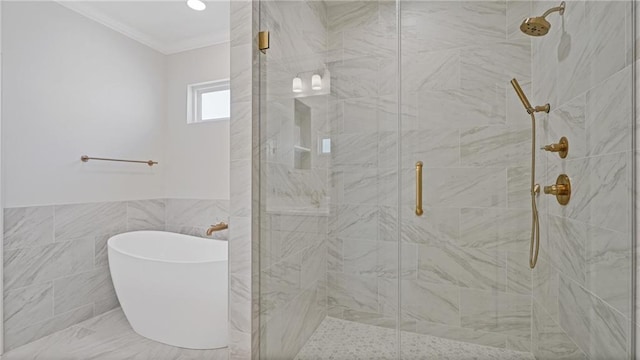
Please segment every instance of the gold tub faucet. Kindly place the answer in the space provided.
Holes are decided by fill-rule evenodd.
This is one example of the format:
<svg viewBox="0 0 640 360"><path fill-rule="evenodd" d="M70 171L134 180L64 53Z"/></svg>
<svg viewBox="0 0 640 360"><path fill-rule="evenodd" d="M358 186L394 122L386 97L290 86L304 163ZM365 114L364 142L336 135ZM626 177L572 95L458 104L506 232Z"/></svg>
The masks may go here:
<svg viewBox="0 0 640 360"><path fill-rule="evenodd" d="M211 236L213 233L214 232L223 230L228 229L228 224L224 222L220 222L220 223L213 225L210 226L206 232L207 237L208 236Z"/></svg>

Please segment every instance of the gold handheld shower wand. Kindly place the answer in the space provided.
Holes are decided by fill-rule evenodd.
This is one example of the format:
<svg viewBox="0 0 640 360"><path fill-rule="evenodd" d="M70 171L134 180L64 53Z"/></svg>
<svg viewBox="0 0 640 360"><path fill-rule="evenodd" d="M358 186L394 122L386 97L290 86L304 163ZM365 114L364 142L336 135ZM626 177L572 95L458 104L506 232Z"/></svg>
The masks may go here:
<svg viewBox="0 0 640 360"><path fill-rule="evenodd" d="M536 147L535 143L536 135L535 112L544 112L548 113L550 110L550 105L548 104L541 106L532 107L528 99L516 79L514 78L511 83L516 93L520 99L528 114L530 114L532 122L532 141L531 164L531 181L530 186L532 213L532 225L530 247L530 253L529 264L532 269L536 266L539 252L540 239L539 230L539 220L536 197L540 190L540 185L535 183L535 155Z"/></svg>
<svg viewBox="0 0 640 360"><path fill-rule="evenodd" d="M524 92L520 86L517 80L515 78L510 81L516 93L520 99L524 106L527 113L532 114L535 112L543 112L550 113L550 104L546 104L541 106L532 107L529 101Z"/></svg>

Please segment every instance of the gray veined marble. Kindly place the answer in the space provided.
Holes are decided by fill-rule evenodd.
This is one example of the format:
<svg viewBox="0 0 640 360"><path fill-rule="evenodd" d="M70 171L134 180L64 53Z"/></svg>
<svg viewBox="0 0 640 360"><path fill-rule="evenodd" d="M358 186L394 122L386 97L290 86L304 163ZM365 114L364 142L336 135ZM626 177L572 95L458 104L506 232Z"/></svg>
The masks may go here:
<svg viewBox="0 0 640 360"><path fill-rule="evenodd" d="M563 273L581 284L585 284L586 264L585 256L586 236L586 229L582 224L570 219L563 218L552 215L548 216L549 226L549 251L551 263Z"/></svg>
<svg viewBox="0 0 640 360"><path fill-rule="evenodd" d="M161 231L165 229L165 200L161 199L157 199L153 200L149 200L131 201L127 202L127 231L146 230L159 230Z"/></svg>
<svg viewBox="0 0 640 360"><path fill-rule="evenodd" d="M609 155L592 158L590 162L591 168L591 172L589 176L592 198L590 213L591 224L625 233L629 232L630 221L629 202L630 201L629 192L631 187L629 183L631 179L630 175L631 169L630 164L631 156L627 153Z"/></svg>
<svg viewBox="0 0 640 360"><path fill-rule="evenodd" d="M464 248L489 249L520 251L528 249L529 239L529 229L531 216L530 209L477 208L460 208L460 239L455 243Z"/></svg>
<svg viewBox="0 0 640 360"><path fill-rule="evenodd" d="M29 343L48 335L67 328L82 321L89 319L94 316L93 305L87 305L67 312L24 327L8 329L5 333L5 349L13 349Z"/></svg>
<svg viewBox="0 0 640 360"><path fill-rule="evenodd" d="M420 279L418 280L402 280L402 307L407 317L421 321L426 321L455 326L460 326L460 297L458 288L453 286L433 284Z"/></svg>
<svg viewBox="0 0 640 360"><path fill-rule="evenodd" d="M506 123L506 102L504 101L505 87L501 86L489 85L481 91L474 89L430 90L426 89L419 92L417 115L419 121L429 121L429 128L455 128L490 125L498 125Z"/></svg>
<svg viewBox="0 0 640 360"><path fill-rule="evenodd" d="M506 204L506 192L502 190L506 188L506 169L492 168L438 168L424 174L424 181L430 185L430 191L426 196L424 201L426 206L459 207L504 207Z"/></svg>
<svg viewBox="0 0 640 360"><path fill-rule="evenodd" d="M10 289L46 282L59 277L90 269L93 267L93 242L85 240L76 240L78 241L58 242L35 248L11 250L4 253L4 263L5 289Z"/></svg>
<svg viewBox="0 0 640 360"><path fill-rule="evenodd" d="M631 287L632 265L631 259L632 253L628 233L623 233L597 227L589 226L587 230L586 255L586 282L584 286L628 318L630 314Z"/></svg>
<svg viewBox="0 0 640 360"><path fill-rule="evenodd" d="M549 116L548 127L546 134L546 143L555 143L563 136L571 139L570 148L567 159L576 159L584 157L588 155L587 151L586 104L586 94L582 94L557 108L552 110Z"/></svg>
<svg viewBox="0 0 640 360"><path fill-rule="evenodd" d="M55 206L55 238L57 242L62 241L74 240L80 238L85 238L105 234L113 234L119 232L126 227L126 202L111 202L109 203L98 203L63 205L59 205Z"/></svg>
<svg viewBox="0 0 640 360"><path fill-rule="evenodd" d="M4 250L44 245L54 241L53 230L53 206L44 206L42 207L33 207L11 208L4 209Z"/></svg>
<svg viewBox="0 0 640 360"><path fill-rule="evenodd" d="M631 89L633 85L631 73L631 69L627 67L596 86L586 93L586 113L587 147L588 155L593 156L630 150L631 144L631 126L632 112Z"/></svg>
<svg viewBox="0 0 640 360"><path fill-rule="evenodd" d="M524 164L530 161L530 152L531 132L530 128L526 127L517 127L488 126L486 127L478 127L466 129L460 133L460 161L462 166L484 166L488 167L509 166L514 166Z"/></svg>
<svg viewBox="0 0 640 360"><path fill-rule="evenodd" d="M531 68L530 64L531 52L531 43L529 39L525 38L521 38L516 41L511 41L498 43L488 46L472 47L465 49L464 54L461 58L461 83L462 87L472 89L481 89L491 84L505 84L515 77L520 81L527 82L531 79Z"/></svg>
<svg viewBox="0 0 640 360"><path fill-rule="evenodd" d="M139 335L132 330L120 309L116 309L97 317L84 321L24 346L14 349L3 354L2 358L8 360L21 360L25 359L40 360L102 360L125 359L194 360L199 359L220 360L229 358L227 348L212 350L194 350L177 348L147 339Z"/></svg>
<svg viewBox="0 0 640 360"><path fill-rule="evenodd" d="M5 329L19 328L27 324L37 323L43 319L53 317L53 291L52 282L42 284L24 287L13 290L6 291L4 297L4 323Z"/></svg>
<svg viewBox="0 0 640 360"><path fill-rule="evenodd" d="M376 278L328 272L328 307L330 312L332 309L353 309L368 312L376 312L378 307L378 287Z"/></svg>
<svg viewBox="0 0 640 360"><path fill-rule="evenodd" d="M591 31L592 38L590 42L591 72L591 84L595 85L599 83L625 67L627 59L627 51L629 47L629 40L628 35L630 24L620 20L625 18L625 14L630 11L628 10L629 2L623 1L618 2L614 1L600 2L596 1L586 1L586 13Z"/></svg>
<svg viewBox="0 0 640 360"><path fill-rule="evenodd" d="M59 314L82 306L111 298L117 304L109 270L108 267L100 267L91 271L54 280L53 282L54 298L54 314Z"/></svg>
<svg viewBox="0 0 640 360"><path fill-rule="evenodd" d="M460 88L461 84L461 50L457 49L438 51L415 51L410 47L407 48L403 47L403 68L410 71L403 71L403 86L409 93L420 91L424 89L439 90L443 90Z"/></svg>
<svg viewBox="0 0 640 360"><path fill-rule="evenodd" d="M590 51L589 46L590 36L583 36L584 30L590 28L586 13L585 1L577 1L567 4L563 18L565 39L570 39L571 41L560 41L561 33L555 33L556 39L555 45L548 49L550 54L556 54L557 58L555 65L557 65L557 72L555 74L557 78L557 104L563 104L591 87L590 75L591 71L591 62L593 58L589 55ZM534 68L534 79L537 73ZM549 71L541 71L538 73L544 73Z"/></svg>
<svg viewBox="0 0 640 360"><path fill-rule="evenodd" d="M455 167L459 166L460 160L460 135L458 129L420 129L418 130L402 132L402 168L412 168L415 164L415 159L424 159L426 169L433 167Z"/></svg>
<svg viewBox="0 0 640 360"><path fill-rule="evenodd" d="M548 359L572 359L583 360L588 358L567 335L563 330L539 304L534 301L533 306L533 326L532 352L537 358Z"/></svg>
<svg viewBox="0 0 640 360"><path fill-rule="evenodd" d="M190 199L166 199L166 225L172 225L198 227L207 227L219 221L227 221L229 214L229 202L225 200L212 200Z"/></svg>
<svg viewBox="0 0 640 360"><path fill-rule="evenodd" d="M629 320L612 308L605 302L587 291L581 286L572 280L560 275L559 302L560 306L559 313L560 325L583 352L592 358L600 359L609 358L625 358L627 353L627 347L629 339Z"/></svg>

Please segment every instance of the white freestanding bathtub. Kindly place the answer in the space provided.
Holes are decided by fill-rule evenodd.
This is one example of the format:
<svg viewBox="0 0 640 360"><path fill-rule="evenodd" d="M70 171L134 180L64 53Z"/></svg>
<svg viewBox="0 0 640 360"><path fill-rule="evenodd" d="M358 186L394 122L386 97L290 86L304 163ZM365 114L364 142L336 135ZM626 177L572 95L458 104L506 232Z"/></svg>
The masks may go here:
<svg viewBox="0 0 640 360"><path fill-rule="evenodd" d="M156 341L179 347L195 349L213 349L227 346L228 336L228 311L227 242L159 231L135 231L112 236L108 241L108 253L110 270L114 286L123 311L134 331L143 336Z"/></svg>

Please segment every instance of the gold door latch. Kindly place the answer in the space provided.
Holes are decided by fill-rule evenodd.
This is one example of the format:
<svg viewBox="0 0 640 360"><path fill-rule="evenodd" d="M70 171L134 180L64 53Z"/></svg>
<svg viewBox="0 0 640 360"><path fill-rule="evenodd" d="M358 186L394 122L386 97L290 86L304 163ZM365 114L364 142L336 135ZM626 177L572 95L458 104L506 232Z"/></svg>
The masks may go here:
<svg viewBox="0 0 640 360"><path fill-rule="evenodd" d="M563 205L567 205L569 203L571 195L571 185L569 177L565 174L562 174L557 177L556 184L544 187L544 194L555 195L557 200L559 204Z"/></svg>
<svg viewBox="0 0 640 360"><path fill-rule="evenodd" d="M553 152L557 152L561 159L562 158L566 158L568 154L569 149L569 145L567 137L562 136L558 143L555 143L547 145L541 148L542 149L546 151Z"/></svg>
<svg viewBox="0 0 640 360"><path fill-rule="evenodd" d="M258 34L258 47L260 51L264 54L266 54L266 50L269 49L269 39L270 41L269 31L260 31Z"/></svg>

